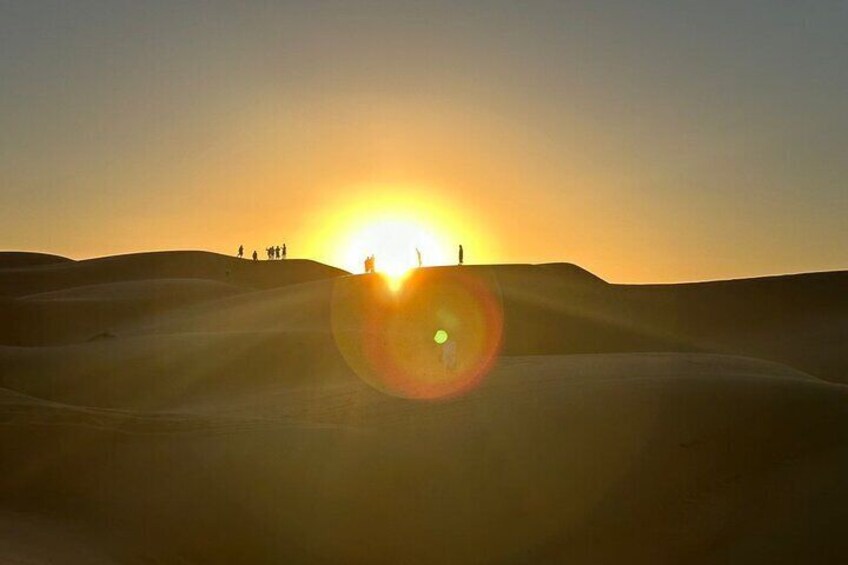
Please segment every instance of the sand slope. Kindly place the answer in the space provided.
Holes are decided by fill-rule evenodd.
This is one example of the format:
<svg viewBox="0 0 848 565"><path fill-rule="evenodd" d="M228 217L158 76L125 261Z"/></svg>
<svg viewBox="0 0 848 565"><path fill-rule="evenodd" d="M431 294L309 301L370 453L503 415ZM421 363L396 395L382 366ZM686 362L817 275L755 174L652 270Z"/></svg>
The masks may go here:
<svg viewBox="0 0 848 565"><path fill-rule="evenodd" d="M199 251L169 251L167 252L141 253L69 262L61 262L29 268L0 270L0 296L20 296L79 286L84 286L133 280L194 278L217 281L252 288L265 288L341 275L344 271L312 261L300 259L290 259L283 261L253 261Z"/></svg>
<svg viewBox="0 0 848 565"><path fill-rule="evenodd" d="M233 403L223 394L216 399L188 390L144 412L84 407L45 401L5 401L2 447L20 463L7 469L2 487L10 506L35 505L50 517L79 506L79 518L91 529L102 528L103 547L122 559L151 547L159 559L210 562L301 560L335 562L514 562L562 560L581 563L660 563L687 562L838 563L848 546L842 532L848 488L842 478L848 462L848 405L845 390L774 365L744 359L698 355L627 354L614 356L554 356L505 359L482 389L447 405L412 402L381 395L354 378L287 382L249 381ZM170 387L157 379L151 388Z"/></svg>
<svg viewBox="0 0 848 565"><path fill-rule="evenodd" d="M268 269L306 269L281 275L282 285L248 270L224 280L208 265L230 265L228 258L175 254L165 260L187 265L162 267L154 278L117 258L81 275L58 269L55 279L26 268L5 286L16 290L3 311L5 344L0 347L0 546L6 560L31 563L265 563L843 563L848 555L848 386L831 382L846 376L844 272L715 283L637 287L610 284L570 265L471 267L495 280L504 311L503 354L479 388L447 402L416 402L377 392L352 372L338 348L332 322L340 284L346 300L367 300L376 278L317 276L308 263L268 264ZM419 284L435 284L452 269L426 269ZM91 337L108 325L110 336Z"/></svg>
<svg viewBox="0 0 848 565"><path fill-rule="evenodd" d="M0 335L0 345L47 345L89 340L104 335L112 335L127 322L147 317L155 317L178 307L263 288L277 287L342 275L343 271L305 260L253 262L204 252L164 252L130 255L6 270L0 270Z"/></svg>
<svg viewBox="0 0 848 565"><path fill-rule="evenodd" d="M68 258L56 255L40 253L28 252L0 251L0 269L18 269L67 262L73 262Z"/></svg>

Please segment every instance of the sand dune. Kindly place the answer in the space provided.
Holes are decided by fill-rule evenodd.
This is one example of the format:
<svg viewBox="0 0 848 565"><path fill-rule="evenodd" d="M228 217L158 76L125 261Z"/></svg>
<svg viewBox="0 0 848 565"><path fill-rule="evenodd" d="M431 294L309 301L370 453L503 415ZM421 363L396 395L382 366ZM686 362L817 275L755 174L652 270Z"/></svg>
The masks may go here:
<svg viewBox="0 0 848 565"><path fill-rule="evenodd" d="M91 528L103 528L104 548L116 544L115 523L126 540L114 553L121 559L150 547L157 558L212 562L292 560L342 562L528 561L627 562L836 562L848 547L842 535L846 489L842 478L848 458L848 406L845 390L777 366L744 359L698 355L629 355L506 358L480 390L449 404L416 403L381 395L354 378L258 386L252 403L242 396L234 407L222 396L215 405L201 399L193 411L188 393L175 413L167 402L160 410L143 413L27 403L24 416L7 403L2 445L28 464L21 473L6 473L3 490L19 506L49 488L51 502L41 511L50 516L75 501L86 508L81 519Z"/></svg>
<svg viewBox="0 0 848 565"><path fill-rule="evenodd" d="M832 382L847 378L845 272L685 285L612 285L573 265L426 268L407 280L412 298L391 297L379 277L351 276L307 262L252 263L208 254L175 253L1 270L3 338L0 357L0 549L9 562L322 563L843 563L848 553L848 387ZM434 348L428 310L460 297L458 304L475 303L467 289L489 293L502 313L502 351L479 384L446 401L413 401L370 387L355 352L398 337L391 332L419 332ZM482 286L451 287L458 281L480 280ZM384 325L370 324L376 311Z"/></svg>
<svg viewBox="0 0 848 565"><path fill-rule="evenodd" d="M65 343L114 335L115 329L128 321L158 315L178 307L244 292L242 288L224 283L199 279L153 279L102 284L70 288L20 297L16 299L0 299L0 311L7 323L0 332L0 343L12 345L37 345Z"/></svg>
<svg viewBox="0 0 848 565"><path fill-rule="evenodd" d="M128 321L157 316L175 308L260 288L276 287L341 275L343 271L305 260L292 260L269 262L254 262L202 252L165 252L130 255L10 270L0 270L0 317L5 323L0 328L0 345L46 345L88 340L103 335L112 335Z"/></svg>
<svg viewBox="0 0 848 565"><path fill-rule="evenodd" d="M46 265L52 265L57 263L74 262L71 259L56 255L42 253L26 252L13 252L8 251L4 252L0 252L0 269L12 269L27 268Z"/></svg>
<svg viewBox="0 0 848 565"><path fill-rule="evenodd" d="M283 261L263 261L253 262L201 251L172 251L168 252L142 253L69 262L65 261L33 268L0 270L0 296L19 296L75 287L134 280L159 279L179 279L192 278L210 280L251 288L267 288L345 274L341 270L308 260L294 259Z"/></svg>
<svg viewBox="0 0 848 565"><path fill-rule="evenodd" d="M219 282L200 279L148 279L142 280L121 282L66 288L60 290L19 297L24 300L37 301L79 301L92 302L113 300L120 301L170 301L174 307L192 299L203 301L239 292L241 287Z"/></svg>

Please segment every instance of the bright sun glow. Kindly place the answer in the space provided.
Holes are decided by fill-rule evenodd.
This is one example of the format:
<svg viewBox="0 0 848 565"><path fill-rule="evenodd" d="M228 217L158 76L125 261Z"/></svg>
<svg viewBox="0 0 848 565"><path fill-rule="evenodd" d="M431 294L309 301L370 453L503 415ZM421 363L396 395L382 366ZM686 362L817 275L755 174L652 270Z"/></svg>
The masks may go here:
<svg viewBox="0 0 848 565"><path fill-rule="evenodd" d="M349 236L345 260L346 266L353 272L363 272L365 257L373 255L375 259L375 270L386 275L394 282L401 280L409 271L419 265L418 258L420 253L422 266L444 264L448 261L446 244L439 241L435 233L417 221L401 217L385 217L375 219Z"/></svg>
<svg viewBox="0 0 848 565"><path fill-rule="evenodd" d="M373 254L376 272L386 275L392 288L399 289L405 275L418 266L420 253L422 267L457 264L458 244L464 244L467 260L471 249L474 262L485 261L490 249L491 238L483 236L475 222L454 202L442 196L443 192L432 187L421 187L402 185L355 185L345 190L346 197L334 203L316 226L315 257L354 273L363 273L365 258Z"/></svg>

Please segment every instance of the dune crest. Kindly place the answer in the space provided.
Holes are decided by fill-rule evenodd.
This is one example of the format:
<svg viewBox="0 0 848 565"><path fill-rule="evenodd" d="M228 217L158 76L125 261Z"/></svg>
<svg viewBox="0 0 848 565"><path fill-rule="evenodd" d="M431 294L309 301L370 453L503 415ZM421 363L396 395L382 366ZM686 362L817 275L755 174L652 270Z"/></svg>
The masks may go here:
<svg viewBox="0 0 848 565"><path fill-rule="evenodd" d="M68 258L56 255L50 254L31 252L0 251L0 270L5 269L13 269L26 268L63 263L73 262L73 260Z"/></svg>

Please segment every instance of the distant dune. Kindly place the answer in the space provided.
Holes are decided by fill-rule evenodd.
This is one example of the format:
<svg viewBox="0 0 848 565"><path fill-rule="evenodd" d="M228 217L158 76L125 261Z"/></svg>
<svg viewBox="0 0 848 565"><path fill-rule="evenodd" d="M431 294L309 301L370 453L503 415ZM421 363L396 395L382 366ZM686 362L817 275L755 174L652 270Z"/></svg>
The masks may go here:
<svg viewBox="0 0 848 565"><path fill-rule="evenodd" d="M0 543L0 560L25 563L646 563L843 563L848 557L848 386L848 271L678 285L616 285L570 264L423 268L405 282L423 294L381 327L368 317L396 307L377 276L356 276L310 261L246 261L203 252L167 252L63 262L21 262L0 270ZM449 303L452 280L471 281L457 291L461 304L476 299L468 289L490 292L503 320L500 354L478 386L447 401L414 401L377 391L351 365L350 348L382 347L386 327L397 332L419 329L407 320ZM420 331L433 348L431 326Z"/></svg>
<svg viewBox="0 0 848 565"><path fill-rule="evenodd" d="M37 302L90 302L113 301L170 301L179 305L185 301L203 301L241 292L241 288L230 284L201 279L146 279L66 288L59 290L23 296L21 300Z"/></svg>
<svg viewBox="0 0 848 565"><path fill-rule="evenodd" d="M496 270L503 291L507 321L505 351L514 354L593 353L624 351L710 351L748 355L782 362L829 380L848 382L848 359L843 351L848 335L848 272L815 273L762 278L672 285L616 285L593 281L579 271L560 276L563 272L528 266Z"/></svg>
<svg viewBox="0 0 848 565"><path fill-rule="evenodd" d="M168 252L140 253L79 261L59 260L44 268L0 272L0 296L19 296L75 287L135 280L158 279L185 279L189 278L211 280L252 288L268 288L345 274L344 271L309 260L293 259L282 261L252 261L201 251L170 251Z"/></svg>
<svg viewBox="0 0 848 565"><path fill-rule="evenodd" d="M74 261L65 257L49 254L29 252L4 252L0 251L0 269L12 269L32 267L43 265L51 265L59 263L67 263Z"/></svg>
<svg viewBox="0 0 848 565"><path fill-rule="evenodd" d="M344 271L307 260L296 260L255 262L204 252L185 251L136 254L0 271L0 318L6 322L0 328L0 344L17 345L41 345L82 341L102 333L113 332L116 327L129 321L158 315L178 307L257 289L277 287L343 275Z"/></svg>

